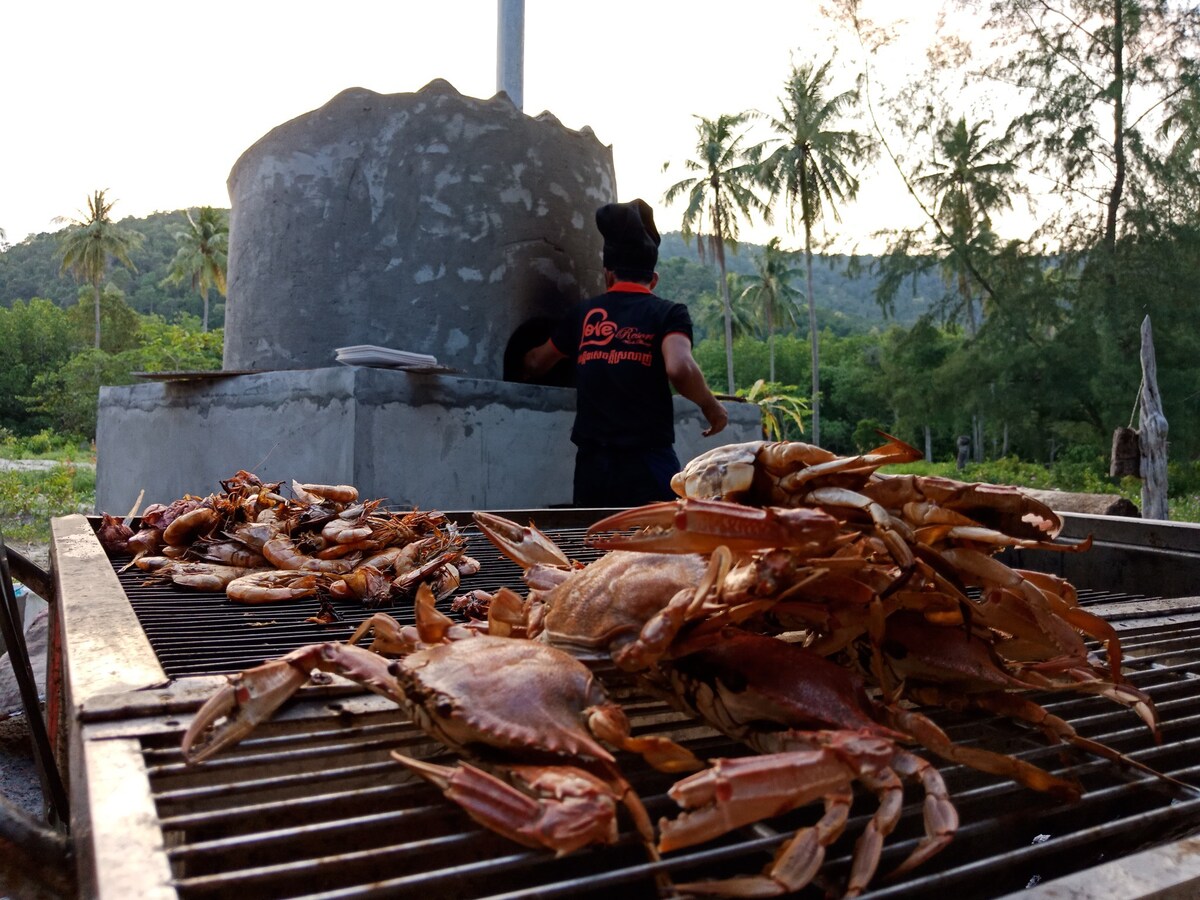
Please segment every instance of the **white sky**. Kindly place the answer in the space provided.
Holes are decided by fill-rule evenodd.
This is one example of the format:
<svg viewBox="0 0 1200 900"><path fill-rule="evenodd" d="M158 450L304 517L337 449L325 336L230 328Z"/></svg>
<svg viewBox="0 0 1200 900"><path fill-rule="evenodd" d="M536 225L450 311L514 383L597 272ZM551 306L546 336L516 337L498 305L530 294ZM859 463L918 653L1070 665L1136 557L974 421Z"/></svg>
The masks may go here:
<svg viewBox="0 0 1200 900"><path fill-rule="evenodd" d="M58 230L54 217L77 215L94 189L107 189L117 219L198 205L230 206L225 180L239 155L276 125L321 106L343 89L359 86L383 93L413 92L435 78L445 78L466 96L489 97L496 92L497 0L336 0L332 2L250 0L185 3L176 0L6 0L0 12L0 128L0 226L13 244L31 233ZM851 60L858 49L850 35L833 36L815 0L601 0L525 0L524 111L532 115L548 109L571 129L590 125L600 140L613 146L620 200L641 196L655 207L661 231L679 229L679 209L664 209L661 197L695 147L695 114L711 117L755 107L773 112L792 59L823 58L840 43L839 59ZM842 250L884 224L916 224L920 215L904 195L894 174L880 166L838 228ZM920 59L932 31L938 0L878 0L869 7L883 20L903 8L910 39L875 64L895 72ZM777 226L743 228L742 239L759 243L781 233L786 247L800 244Z"/></svg>

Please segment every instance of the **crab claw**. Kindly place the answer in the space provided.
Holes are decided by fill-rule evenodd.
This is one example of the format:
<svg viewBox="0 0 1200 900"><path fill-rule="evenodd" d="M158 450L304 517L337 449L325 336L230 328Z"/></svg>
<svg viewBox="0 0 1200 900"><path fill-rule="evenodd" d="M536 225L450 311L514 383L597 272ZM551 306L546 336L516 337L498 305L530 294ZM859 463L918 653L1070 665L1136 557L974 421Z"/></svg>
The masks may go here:
<svg viewBox="0 0 1200 900"><path fill-rule="evenodd" d="M475 512L473 516L475 523L502 554L525 570L539 564L567 569L572 567L571 562L550 538L533 525L522 527L507 519L486 512Z"/></svg>
<svg viewBox="0 0 1200 900"><path fill-rule="evenodd" d="M220 750L238 743L260 723L270 718L281 705L309 680L308 671L282 659L273 661L230 677L229 683L210 698L196 714L183 739L182 752L187 762L196 763L208 758Z"/></svg>
<svg viewBox="0 0 1200 900"><path fill-rule="evenodd" d="M792 548L815 555L833 545L839 534L839 520L822 510L811 508L755 508L725 501L685 499L652 504L615 514L597 522L589 529L586 540L589 546L604 550L631 550L673 553L707 553L723 545L734 551L751 551L781 547ZM621 534L602 534L606 532L624 531L637 527L637 532Z"/></svg>
<svg viewBox="0 0 1200 900"><path fill-rule="evenodd" d="M616 800L610 787L597 777L573 766L512 766L503 770L508 782L466 763L448 767L406 757L393 751L393 758L443 791L444 795L464 809L475 821L525 846L553 850L560 856L591 844L614 844L617 840Z"/></svg>

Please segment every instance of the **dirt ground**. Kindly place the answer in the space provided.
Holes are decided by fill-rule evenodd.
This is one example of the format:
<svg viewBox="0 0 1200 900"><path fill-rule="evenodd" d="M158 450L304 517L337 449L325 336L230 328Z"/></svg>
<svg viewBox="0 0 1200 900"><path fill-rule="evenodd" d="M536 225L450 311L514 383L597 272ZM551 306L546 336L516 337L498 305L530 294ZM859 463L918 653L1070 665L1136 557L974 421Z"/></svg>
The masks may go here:
<svg viewBox="0 0 1200 900"><path fill-rule="evenodd" d="M28 722L22 714L0 720L0 795L38 820L43 820L43 799L33 754Z"/></svg>
<svg viewBox="0 0 1200 900"><path fill-rule="evenodd" d="M22 460L0 459L0 470L31 471L47 471L63 463L53 460ZM95 463L87 462L74 462L73 465L83 467L94 467Z"/></svg>
<svg viewBox="0 0 1200 900"><path fill-rule="evenodd" d="M44 803L30 733L28 720L23 713L3 717L0 713L0 796L26 814L35 823L45 824ZM54 895L38 889L24 880L13 881L0 870L0 900L33 900L37 898L50 898ZM11 673L8 657L0 657L0 673Z"/></svg>

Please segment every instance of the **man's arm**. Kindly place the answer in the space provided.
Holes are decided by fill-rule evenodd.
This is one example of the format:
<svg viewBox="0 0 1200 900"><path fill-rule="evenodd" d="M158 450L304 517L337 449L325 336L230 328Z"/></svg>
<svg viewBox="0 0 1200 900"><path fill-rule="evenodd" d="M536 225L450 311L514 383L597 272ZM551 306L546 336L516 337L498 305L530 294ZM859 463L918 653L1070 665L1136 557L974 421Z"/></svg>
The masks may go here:
<svg viewBox="0 0 1200 900"><path fill-rule="evenodd" d="M702 432L702 436L712 436L723 430L728 423L728 413L709 388L692 354L691 341L684 333L671 333L664 337L662 347L668 378L672 386L684 397L697 405L711 427Z"/></svg>
<svg viewBox="0 0 1200 900"><path fill-rule="evenodd" d="M560 361L567 357L556 348L551 340L547 339L544 343L527 351L524 357L522 374L523 380L527 381L539 377L547 372Z"/></svg>

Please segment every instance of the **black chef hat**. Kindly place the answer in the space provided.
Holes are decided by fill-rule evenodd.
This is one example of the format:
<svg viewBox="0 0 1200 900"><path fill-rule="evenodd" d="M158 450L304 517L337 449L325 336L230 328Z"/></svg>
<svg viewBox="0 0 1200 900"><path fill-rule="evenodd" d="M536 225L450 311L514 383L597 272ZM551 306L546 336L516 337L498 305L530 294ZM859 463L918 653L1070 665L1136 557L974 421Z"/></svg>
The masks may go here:
<svg viewBox="0 0 1200 900"><path fill-rule="evenodd" d="M595 214L597 227L604 239L603 256L603 267L626 277L649 282L656 268L661 237L655 226L651 207L640 198L627 203L613 203L600 207Z"/></svg>

